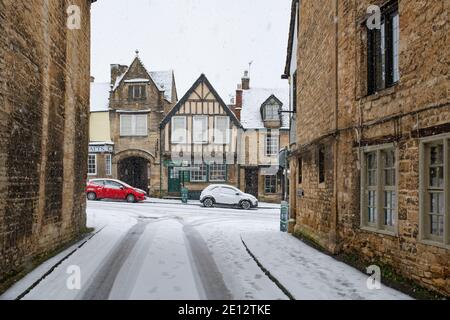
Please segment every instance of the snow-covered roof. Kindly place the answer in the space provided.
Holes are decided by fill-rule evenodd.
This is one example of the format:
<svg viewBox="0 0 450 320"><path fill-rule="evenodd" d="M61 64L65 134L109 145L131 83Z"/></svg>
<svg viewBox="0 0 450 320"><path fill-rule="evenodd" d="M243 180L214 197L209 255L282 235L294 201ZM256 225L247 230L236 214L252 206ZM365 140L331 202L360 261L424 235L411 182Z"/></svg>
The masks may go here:
<svg viewBox="0 0 450 320"><path fill-rule="evenodd" d="M140 83L147 82L151 81L149 79L141 78L137 78L135 79L128 79L123 82L128 83Z"/></svg>
<svg viewBox="0 0 450 320"><path fill-rule="evenodd" d="M164 92L165 99L171 102L172 98L173 84L173 73L172 69L167 71L158 71L150 72L150 74L154 82L159 86L161 91L165 91Z"/></svg>
<svg viewBox="0 0 450 320"><path fill-rule="evenodd" d="M108 111L109 107L109 97L111 88L110 87L110 83L97 83L93 82L95 83L91 83L90 104L90 111L93 112Z"/></svg>
<svg viewBox="0 0 450 320"><path fill-rule="evenodd" d="M149 76L156 85L159 91L164 91L164 98L170 102L172 102L173 84L173 73L172 69L167 71L159 71L149 72ZM112 90L115 91L121 83L127 72L126 71L116 79L115 83ZM123 81L127 83L147 82L150 81L147 79L131 79Z"/></svg>
<svg viewBox="0 0 450 320"><path fill-rule="evenodd" d="M112 89L112 91L115 91L118 87L122 80L126 74L128 70L124 72L124 73L117 77Z"/></svg>
<svg viewBox="0 0 450 320"><path fill-rule="evenodd" d="M278 89L268 88L252 88L248 90L243 90L243 96L241 116L241 124L246 129L263 129L264 125L260 110L263 103L273 95L282 102L282 110L287 111L289 110L289 88L282 88ZM281 129L289 129L289 113L282 113L282 120Z"/></svg>

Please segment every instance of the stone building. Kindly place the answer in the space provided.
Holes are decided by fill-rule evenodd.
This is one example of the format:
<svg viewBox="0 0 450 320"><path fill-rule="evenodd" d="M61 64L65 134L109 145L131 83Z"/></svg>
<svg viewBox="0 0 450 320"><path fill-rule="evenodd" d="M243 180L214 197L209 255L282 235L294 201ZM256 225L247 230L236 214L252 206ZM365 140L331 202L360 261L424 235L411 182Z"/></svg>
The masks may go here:
<svg viewBox="0 0 450 320"><path fill-rule="evenodd" d="M299 184L298 178L303 176L298 173L299 163L297 155L298 154L297 145L297 61L298 39L299 17L299 1L293 0L291 7L291 14L288 41L288 45L285 70L281 78L289 80L289 116L290 128L289 133L288 166L290 171L289 188L289 215L288 232L292 233L295 225L297 205L298 193L302 191L301 188L298 188Z"/></svg>
<svg viewBox="0 0 450 320"><path fill-rule="evenodd" d="M257 197L260 201L273 202L280 202L283 197L285 181L279 162L280 150L288 146L289 138L289 115L280 111L289 111L289 88L284 89L268 88L258 88L250 87L250 80L247 70L237 90L234 111L243 128L239 157L240 189Z"/></svg>
<svg viewBox="0 0 450 320"><path fill-rule="evenodd" d="M88 178L116 178L136 187L146 191L153 196L159 196L160 187L160 142L159 125L163 118L175 104L177 100L177 94L174 75L172 71L166 71L148 72L136 51L136 56L130 66L111 64L111 83L92 83L91 86L93 95L91 99L91 130L88 165Z"/></svg>
<svg viewBox="0 0 450 320"><path fill-rule="evenodd" d="M87 161L90 49L90 0L73 0L70 4L78 6L81 20L79 28L68 28L68 6L66 1L10 1L0 0L0 283L27 267L33 266L35 259L48 254L60 246L79 236L85 228L85 185Z"/></svg>
<svg viewBox="0 0 450 320"><path fill-rule="evenodd" d="M187 187L191 198L198 198L202 190L211 183L217 183L238 186L238 167L237 163L238 137L241 126L235 115L220 97L207 78L202 74L182 98L165 117L160 124L162 146L161 150L162 166L161 193L179 197L181 186Z"/></svg>
<svg viewBox="0 0 450 320"><path fill-rule="evenodd" d="M295 234L315 242L332 253L339 253L367 264L377 263L387 275L389 270L412 282L445 295L450 295L450 118L448 71L449 56L443 48L449 48L448 25L449 2L445 1L324 1L302 0L298 6L292 6L299 16L297 54L297 148L292 153L297 163L291 166L291 174L296 175L297 189L304 191L291 194L291 203L296 209ZM373 28L366 9L373 4L378 5L381 11L381 24Z"/></svg>

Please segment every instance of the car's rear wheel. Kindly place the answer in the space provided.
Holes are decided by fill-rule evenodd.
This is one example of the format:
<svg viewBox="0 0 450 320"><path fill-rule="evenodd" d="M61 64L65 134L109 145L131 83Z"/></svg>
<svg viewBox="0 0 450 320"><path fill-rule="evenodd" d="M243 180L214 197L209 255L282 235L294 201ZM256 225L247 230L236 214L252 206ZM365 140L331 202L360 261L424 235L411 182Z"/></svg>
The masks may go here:
<svg viewBox="0 0 450 320"><path fill-rule="evenodd" d="M136 202L136 199L134 195L133 194L129 194L126 199L128 201L126 202L132 203Z"/></svg>
<svg viewBox="0 0 450 320"><path fill-rule="evenodd" d="M251 208L251 204L250 201L246 200L245 200L241 202L241 208L245 210L249 210Z"/></svg>
<svg viewBox="0 0 450 320"><path fill-rule="evenodd" d="M93 192L89 192L87 195L88 200L92 201L97 200L97 197L95 193Z"/></svg>
<svg viewBox="0 0 450 320"><path fill-rule="evenodd" d="M206 198L203 202L204 207L210 208L214 206L214 200L211 198Z"/></svg>

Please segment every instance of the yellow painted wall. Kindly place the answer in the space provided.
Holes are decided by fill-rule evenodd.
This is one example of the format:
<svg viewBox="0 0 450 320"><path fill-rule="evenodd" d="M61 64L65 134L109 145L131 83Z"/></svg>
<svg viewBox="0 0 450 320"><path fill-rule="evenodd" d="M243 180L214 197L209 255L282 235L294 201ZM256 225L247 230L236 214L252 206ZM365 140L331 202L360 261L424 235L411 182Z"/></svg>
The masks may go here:
<svg viewBox="0 0 450 320"><path fill-rule="evenodd" d="M90 142L111 142L110 131L110 125L109 112L91 112L90 115Z"/></svg>

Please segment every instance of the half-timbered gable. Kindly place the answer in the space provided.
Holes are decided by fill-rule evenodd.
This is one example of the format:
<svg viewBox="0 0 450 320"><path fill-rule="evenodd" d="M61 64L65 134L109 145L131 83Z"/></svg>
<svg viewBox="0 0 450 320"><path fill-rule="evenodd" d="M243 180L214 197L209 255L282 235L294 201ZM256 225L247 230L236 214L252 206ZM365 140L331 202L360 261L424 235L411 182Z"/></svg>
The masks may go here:
<svg viewBox="0 0 450 320"><path fill-rule="evenodd" d="M179 192L180 185L190 184L191 191L197 192L210 182L236 183L236 154L240 124L235 115L223 101L206 77L203 73L184 96L161 122L161 132L163 144L163 151L169 176L168 187L169 193ZM180 171L184 172L180 178Z"/></svg>

